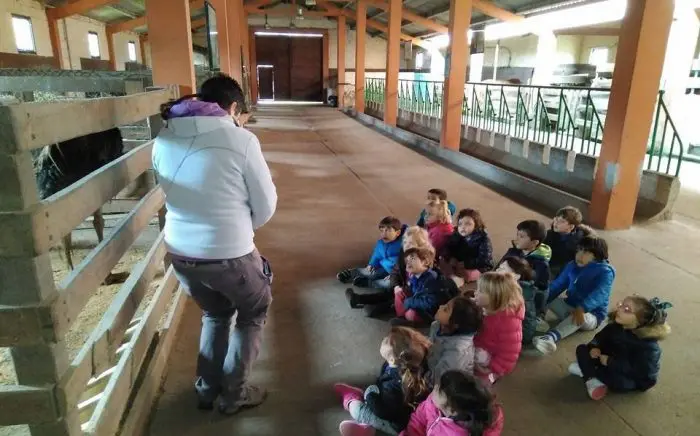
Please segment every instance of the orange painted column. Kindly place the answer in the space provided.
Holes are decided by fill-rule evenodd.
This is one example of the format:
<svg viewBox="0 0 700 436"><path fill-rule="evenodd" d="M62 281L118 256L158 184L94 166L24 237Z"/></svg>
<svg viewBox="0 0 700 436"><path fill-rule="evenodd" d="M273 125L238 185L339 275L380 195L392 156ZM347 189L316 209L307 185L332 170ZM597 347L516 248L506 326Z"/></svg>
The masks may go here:
<svg viewBox="0 0 700 436"><path fill-rule="evenodd" d="M59 30L58 25L58 20L52 18L47 15L47 19L48 23L49 34L52 50L53 57L57 59L56 63L61 69L65 69L65 63L61 54L61 42Z"/></svg>
<svg viewBox="0 0 700 436"><path fill-rule="evenodd" d="M228 9L231 9L227 4L227 0L210 0L213 7L216 13L216 27L219 55L220 71L228 75L232 75L231 69L230 58L229 33L228 18Z"/></svg>
<svg viewBox="0 0 700 436"><path fill-rule="evenodd" d="M355 109L359 112L364 112L365 106L365 101L364 97L365 89L365 56L366 34L366 0L358 0L356 6L356 32L355 63Z"/></svg>
<svg viewBox="0 0 700 436"><path fill-rule="evenodd" d="M106 35L108 52L110 69L113 71L117 71L116 58L114 43L114 33L106 29Z"/></svg>
<svg viewBox="0 0 700 436"><path fill-rule="evenodd" d="M243 34L247 32L247 28L242 28L240 25L243 12L243 0L227 0L228 6L227 10L228 18L228 39L230 58L231 76L240 83L242 83L243 74L242 69L242 58L241 60Z"/></svg>
<svg viewBox="0 0 700 436"><path fill-rule="evenodd" d="M248 33L249 47L244 47L244 53L248 53L248 59L244 58L244 62L248 67L250 85L251 95L251 101L254 106L257 102L258 98L257 63L256 52L256 42L254 32L252 29Z"/></svg>
<svg viewBox="0 0 700 436"><path fill-rule="evenodd" d="M139 43L141 55L141 64L144 65L149 65L147 61L146 48L146 39L143 35L139 35Z"/></svg>
<svg viewBox="0 0 700 436"><path fill-rule="evenodd" d="M597 227L607 229L622 229L631 227L639 191L641 172L657 98L667 43L673 18L674 0L637 0L628 2L626 14L622 22L603 137L601 154L597 166L590 209L590 222Z"/></svg>
<svg viewBox="0 0 700 436"><path fill-rule="evenodd" d="M444 87L441 137L440 142L443 147L458 151L460 146L462 125L462 109L467 69L469 61L470 52L467 34L471 19L472 0L450 0L449 30L450 44L448 51L449 68Z"/></svg>
<svg viewBox="0 0 700 436"><path fill-rule="evenodd" d="M385 91L384 122L389 125L396 126L398 113L398 93L400 58L400 45L402 6L402 0L389 0L389 9L388 32Z"/></svg>
<svg viewBox="0 0 700 436"><path fill-rule="evenodd" d="M151 59L154 85L179 85L181 95L193 93L196 88L192 49L192 43L189 0L147 0L146 5L146 15L151 53Z"/></svg>
<svg viewBox="0 0 700 436"><path fill-rule="evenodd" d="M337 88L338 108L341 109L344 107L345 82L345 64L346 42L346 17L342 15L337 18Z"/></svg>

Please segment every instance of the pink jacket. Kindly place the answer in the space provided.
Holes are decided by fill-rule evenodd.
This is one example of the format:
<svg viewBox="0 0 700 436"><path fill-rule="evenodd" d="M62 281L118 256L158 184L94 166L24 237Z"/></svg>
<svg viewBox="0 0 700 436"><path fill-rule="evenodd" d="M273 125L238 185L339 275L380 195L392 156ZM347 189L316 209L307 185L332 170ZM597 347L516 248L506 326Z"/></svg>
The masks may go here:
<svg viewBox="0 0 700 436"><path fill-rule="evenodd" d="M422 402L411 416L408 426L399 436L469 436L469 431L459 425L450 418L444 416L433 401L432 395ZM502 410L500 406L496 406L496 415L494 423L489 428L484 431L483 436L500 436L503 428L504 418Z"/></svg>
<svg viewBox="0 0 700 436"><path fill-rule="evenodd" d="M443 248L445 244L452 234L454 229L453 225L450 223L435 223L431 224L427 224L426 228L427 228L429 239L434 248L436 253L440 253Z"/></svg>
<svg viewBox="0 0 700 436"><path fill-rule="evenodd" d="M483 349L490 354L490 360L489 369L495 374L500 377L513 371L517 362L522 346L522 322L524 318L525 309L522 305L517 311L507 310L501 311L485 316L480 330L474 338L474 343L475 347Z"/></svg>

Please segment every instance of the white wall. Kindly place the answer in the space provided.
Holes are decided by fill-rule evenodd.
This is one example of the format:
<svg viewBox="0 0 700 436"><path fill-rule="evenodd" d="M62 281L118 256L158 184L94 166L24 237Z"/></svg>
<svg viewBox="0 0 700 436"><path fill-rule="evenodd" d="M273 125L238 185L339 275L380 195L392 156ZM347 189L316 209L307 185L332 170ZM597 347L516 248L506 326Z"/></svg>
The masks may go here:
<svg viewBox="0 0 700 436"><path fill-rule="evenodd" d="M608 63L614 63L617 50L618 36L583 36L581 38L578 61L580 63L588 63L588 61L591 49L597 47L606 47L609 49L608 56Z"/></svg>
<svg viewBox="0 0 700 436"><path fill-rule="evenodd" d="M48 27L48 22L44 11L39 2L32 0L0 0L0 52L17 53L11 19L12 14L27 16L31 18L37 54L38 56L53 56ZM104 23L81 16L74 16L63 20L58 20L58 26L61 43L61 56L66 69L80 69L80 58L90 58L87 39L88 32L92 31L98 34L100 50L100 59L109 60L105 27ZM136 41L137 60L142 61L139 42L137 33L125 32L114 35L116 65L118 70L124 69L124 63L128 61L127 41Z"/></svg>

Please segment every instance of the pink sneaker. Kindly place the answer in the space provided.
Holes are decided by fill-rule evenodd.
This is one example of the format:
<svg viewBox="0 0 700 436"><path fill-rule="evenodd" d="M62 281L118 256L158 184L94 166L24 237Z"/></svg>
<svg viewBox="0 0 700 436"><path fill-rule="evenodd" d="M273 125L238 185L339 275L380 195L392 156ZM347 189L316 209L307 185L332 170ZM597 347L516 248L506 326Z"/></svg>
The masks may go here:
<svg viewBox="0 0 700 436"><path fill-rule="evenodd" d="M345 410L348 410L349 404L352 401L363 401L363 390L343 383L338 383L334 385L334 391L341 397L343 406Z"/></svg>
<svg viewBox="0 0 700 436"><path fill-rule="evenodd" d="M596 401L602 400L606 396L607 392L607 386L596 378L593 378L588 380L585 384L590 398Z"/></svg>
<svg viewBox="0 0 700 436"><path fill-rule="evenodd" d="M340 423L339 428L340 434L343 436L375 436L375 429L369 425L365 424L361 424L354 421L347 420Z"/></svg>

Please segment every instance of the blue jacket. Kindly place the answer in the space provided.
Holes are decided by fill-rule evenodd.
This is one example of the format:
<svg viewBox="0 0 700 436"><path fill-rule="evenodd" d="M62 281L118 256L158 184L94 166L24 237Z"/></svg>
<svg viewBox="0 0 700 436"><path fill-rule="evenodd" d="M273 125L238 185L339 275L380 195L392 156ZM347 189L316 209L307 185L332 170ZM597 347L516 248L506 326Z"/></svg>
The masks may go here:
<svg viewBox="0 0 700 436"><path fill-rule="evenodd" d="M416 225L420 227L425 227L427 218L427 210L424 208L421 212L418 220ZM450 201L448 199L448 206L449 212L451 216L454 216L456 212L456 205Z"/></svg>
<svg viewBox="0 0 700 436"><path fill-rule="evenodd" d="M581 307L587 313L595 315L599 323L606 318L610 295L615 275L615 269L606 261L600 262L594 261L580 268L575 261L570 261L557 278L550 284L548 302L552 301L567 290L565 301L571 307Z"/></svg>
<svg viewBox="0 0 700 436"><path fill-rule="evenodd" d="M669 333L670 329L667 324L643 327L632 330L626 330L612 320L597 334L589 344L589 349L593 347L601 349L601 353L608 356L608 362L606 367L599 367L599 378L613 390L620 391L628 391L633 390L646 391L657 383L662 352L658 342L666 337Z"/></svg>
<svg viewBox="0 0 700 436"><path fill-rule="evenodd" d="M406 403L399 369L396 367L391 367L385 362L382 367L381 372L375 384L367 388L364 394L365 402L367 406L377 417L390 422L397 431L403 430L407 425L413 410L411 406Z"/></svg>
<svg viewBox="0 0 700 436"><path fill-rule="evenodd" d="M412 275L409 280L409 287L412 295L404 300L404 308L417 311L422 318L427 321L432 321L440 305L444 304L452 298L458 295L459 292L454 281L448 278L431 268L418 277Z"/></svg>
<svg viewBox="0 0 700 436"><path fill-rule="evenodd" d="M383 268L388 274L391 273L394 267L398 261L402 246L402 238L408 226L407 225L403 225L399 236L393 241L387 243L382 240L378 240L368 264L375 268Z"/></svg>

